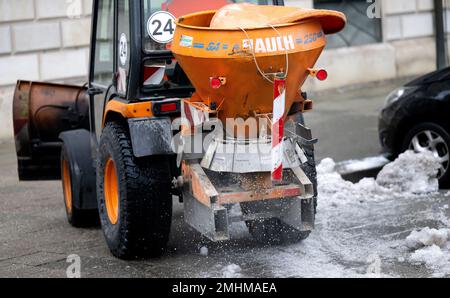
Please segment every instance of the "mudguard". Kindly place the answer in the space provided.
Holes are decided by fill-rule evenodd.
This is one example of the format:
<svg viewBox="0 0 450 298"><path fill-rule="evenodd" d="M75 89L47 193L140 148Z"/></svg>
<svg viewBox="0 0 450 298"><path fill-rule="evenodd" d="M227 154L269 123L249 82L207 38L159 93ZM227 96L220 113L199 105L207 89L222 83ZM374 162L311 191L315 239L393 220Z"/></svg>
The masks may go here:
<svg viewBox="0 0 450 298"><path fill-rule="evenodd" d="M173 139L172 127L170 118L143 118L141 119L128 119L130 134L133 148L133 152L136 157L142 157L160 155L170 155L174 154L172 147L172 137Z"/></svg>
<svg viewBox="0 0 450 298"><path fill-rule="evenodd" d="M63 142L63 146L68 158L70 166L72 189L72 199L75 207L80 210L93 210L97 209L96 182L96 168L91 154L90 133L88 130L81 129L61 133L59 137Z"/></svg>

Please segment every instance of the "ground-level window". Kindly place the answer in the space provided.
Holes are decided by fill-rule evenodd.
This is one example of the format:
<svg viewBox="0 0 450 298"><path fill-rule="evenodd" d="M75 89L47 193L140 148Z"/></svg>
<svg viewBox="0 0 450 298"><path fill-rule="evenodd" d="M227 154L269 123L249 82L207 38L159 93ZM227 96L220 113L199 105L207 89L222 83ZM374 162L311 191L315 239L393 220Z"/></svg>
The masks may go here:
<svg viewBox="0 0 450 298"><path fill-rule="evenodd" d="M334 48L356 46L381 42L382 41L381 20L380 18L369 18L367 13L369 6L373 4L364 0L314 0L314 6L318 9L330 9L340 11L346 14L348 22L346 27L342 32L333 35L328 38L328 48Z"/></svg>

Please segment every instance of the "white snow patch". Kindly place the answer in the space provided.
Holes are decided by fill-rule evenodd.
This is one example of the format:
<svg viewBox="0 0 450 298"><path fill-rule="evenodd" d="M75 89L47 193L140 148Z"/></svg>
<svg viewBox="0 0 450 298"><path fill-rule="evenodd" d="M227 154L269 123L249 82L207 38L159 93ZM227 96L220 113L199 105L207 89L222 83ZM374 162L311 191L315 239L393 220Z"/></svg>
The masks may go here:
<svg viewBox="0 0 450 298"><path fill-rule="evenodd" d="M391 218L396 216L395 209L398 204L408 204L412 198L427 198L430 192L436 192L438 188L434 178L438 164L430 161L430 156L426 154L415 154L411 152L401 156L376 179L365 179L355 184L344 180L339 173L335 162L331 159L324 159L318 167L319 206L317 218L317 228L306 241L292 245L270 248L255 248L244 253L238 252L232 262L238 262L240 256L243 261L255 258L260 269L259 275L279 277L394 277L395 273L382 271L388 270L392 261L411 263L411 252L404 250L404 239L387 240L381 236L373 235L365 231L375 226L392 225ZM216 267L219 276L228 277L242 277L242 270L240 266L234 264ZM233 239L247 239L249 234L244 222L239 225L234 223L230 231ZM370 214L369 209L374 205L379 206L388 213L386 217ZM426 183L418 182L420 187L410 188L412 179L410 172L416 173ZM239 216L243 213L237 205L230 210L231 216ZM393 171L401 168L400 174L396 175ZM419 252L415 262L419 263ZM368 259L372 255L381 257ZM440 250L445 254L446 248ZM446 272L443 268L439 273Z"/></svg>
<svg viewBox="0 0 450 298"><path fill-rule="evenodd" d="M338 164L337 169L337 170L341 175L365 170L371 169L380 168L384 166L389 163L389 161L386 157L382 156L378 156L374 157L370 157L359 160L351 160L343 162Z"/></svg>
<svg viewBox="0 0 450 298"><path fill-rule="evenodd" d="M409 258L411 264L425 265L429 269L433 270L435 276L444 276L450 274L450 229L431 229L427 227L419 231L414 231L406 238L406 246L411 249L415 250Z"/></svg>
<svg viewBox="0 0 450 298"><path fill-rule="evenodd" d="M382 186L394 191L418 194L429 193L438 191L439 187L437 176L440 166L439 158L436 158L432 152L426 152L418 154L412 151L408 151L398 157L396 161L385 166L379 174L377 178L377 183Z"/></svg>
<svg viewBox="0 0 450 298"><path fill-rule="evenodd" d="M425 264L428 268L435 269L439 269L448 262L448 257L439 246L433 245L417 250L411 255L410 260L412 263L421 264Z"/></svg>
<svg viewBox="0 0 450 298"><path fill-rule="evenodd" d="M422 264L426 264L432 266L434 266L439 263L442 263L443 259L445 259L444 253L442 251L440 247L436 245L433 245L428 247L420 249L416 251L411 255L410 260L417 263Z"/></svg>
<svg viewBox="0 0 450 298"><path fill-rule="evenodd" d="M235 264L230 264L232 265L225 266L222 271L223 274L222 274L224 278L237 278L241 277L241 274L242 270L240 266Z"/></svg>
<svg viewBox="0 0 450 298"><path fill-rule="evenodd" d="M439 188L437 176L438 170L440 166L438 159L430 152L421 153L417 154L412 151L408 151L403 154L395 161L385 166L376 179L371 178L367 178L355 184L344 180L336 170L336 163L330 158L324 159L317 167L318 175L320 208L335 207L351 204L362 203L369 200L374 201L383 200L414 195L420 195L437 192Z"/></svg>
<svg viewBox="0 0 450 298"><path fill-rule="evenodd" d="M438 230L434 229L430 229L428 226L420 231L413 231L406 239L406 246L411 249L416 250L423 247L428 246L432 246L434 245L440 247L444 247L449 239L450 230L446 229L442 229Z"/></svg>
<svg viewBox="0 0 450 298"><path fill-rule="evenodd" d="M200 255L206 257L209 255L209 251L207 247L201 247L200 250Z"/></svg>

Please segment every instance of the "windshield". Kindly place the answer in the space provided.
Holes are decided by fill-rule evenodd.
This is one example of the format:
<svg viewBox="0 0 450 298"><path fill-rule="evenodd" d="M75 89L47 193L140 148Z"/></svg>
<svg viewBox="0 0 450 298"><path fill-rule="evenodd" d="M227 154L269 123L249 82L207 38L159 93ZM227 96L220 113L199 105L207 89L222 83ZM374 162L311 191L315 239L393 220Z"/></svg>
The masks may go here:
<svg viewBox="0 0 450 298"><path fill-rule="evenodd" d="M147 51L153 51L170 50L170 41L175 29L171 18L169 14L162 13L156 14L159 12L168 12L177 18L184 15L198 11L218 9L228 4L235 3L244 3L244 2L262 5L274 5L274 0L190 0L143 0L144 18L143 27L144 25L143 31L145 35L143 48Z"/></svg>

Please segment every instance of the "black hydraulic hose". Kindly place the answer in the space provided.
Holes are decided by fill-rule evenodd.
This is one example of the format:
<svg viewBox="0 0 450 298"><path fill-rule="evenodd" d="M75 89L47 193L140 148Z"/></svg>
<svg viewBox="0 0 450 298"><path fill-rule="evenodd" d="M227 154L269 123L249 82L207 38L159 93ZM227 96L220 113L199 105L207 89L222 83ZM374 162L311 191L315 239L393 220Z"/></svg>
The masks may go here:
<svg viewBox="0 0 450 298"><path fill-rule="evenodd" d="M110 84L107 89L105 93L105 95L103 105L103 112L102 114L103 116L106 110L106 108L107 102L110 97L108 97L108 95L110 91L113 86L113 84ZM112 97L115 94L111 94Z"/></svg>

